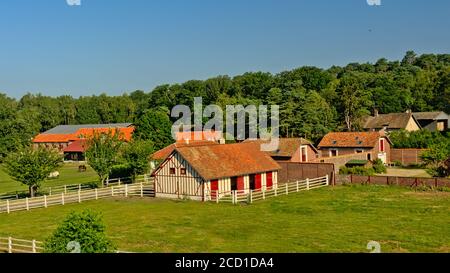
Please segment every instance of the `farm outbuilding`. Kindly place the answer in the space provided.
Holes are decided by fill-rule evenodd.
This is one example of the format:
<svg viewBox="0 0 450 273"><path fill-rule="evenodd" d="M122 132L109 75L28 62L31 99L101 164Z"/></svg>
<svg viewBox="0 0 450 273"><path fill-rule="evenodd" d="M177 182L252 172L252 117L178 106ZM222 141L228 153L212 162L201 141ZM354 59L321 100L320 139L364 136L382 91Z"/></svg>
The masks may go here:
<svg viewBox="0 0 450 273"><path fill-rule="evenodd" d="M280 166L268 155L260 150L258 145L247 143L234 144L194 146L177 147L172 152L155 170L152 175L155 179L155 193L156 197L170 198L185 198L202 201L216 200L218 198L231 194L231 191L237 191L241 193L246 193L252 190L263 190L277 188L278 184L278 173Z"/></svg>

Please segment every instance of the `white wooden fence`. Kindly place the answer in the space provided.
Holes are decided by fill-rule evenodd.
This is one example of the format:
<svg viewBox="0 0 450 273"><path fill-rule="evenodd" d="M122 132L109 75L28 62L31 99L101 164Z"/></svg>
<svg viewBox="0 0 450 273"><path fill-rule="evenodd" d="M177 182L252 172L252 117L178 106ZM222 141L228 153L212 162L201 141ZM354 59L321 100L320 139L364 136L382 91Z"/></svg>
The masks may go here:
<svg viewBox="0 0 450 273"><path fill-rule="evenodd" d="M118 196L138 196L142 197L147 196L154 196L154 191L153 184L140 182L136 184L127 184L119 186L114 186L102 188L86 190L80 190L76 192L71 192L48 196L46 195L39 197L29 198L14 200L8 200L0 202L0 213L9 213L17 211L27 211L38 208L46 208L50 206L61 205L72 203L80 203L89 200L97 200L103 198Z"/></svg>
<svg viewBox="0 0 450 273"><path fill-rule="evenodd" d="M75 184L71 184L44 188L41 191L46 193L46 195L51 196L57 194L65 193L66 194L70 192L75 192L83 190L93 189L92 183ZM124 177L122 178L108 179L106 182L106 186L109 187L114 186L118 186L132 182L132 177ZM28 191L19 191L14 194L0 194L0 200L5 200L20 199L19 195L28 194ZM149 183L154 180L148 175L144 175L142 176L138 176L135 183Z"/></svg>
<svg viewBox="0 0 450 273"><path fill-rule="evenodd" d="M17 239L10 237L5 238L1 237L0 238L0 252L15 253L37 253L42 252L43 248L43 243L35 240L30 241L28 240Z"/></svg>
<svg viewBox="0 0 450 273"><path fill-rule="evenodd" d="M264 200L268 198L274 197L282 195L286 195L291 194L297 192L315 189L328 186L330 185L329 180L328 174L327 176L311 179L301 180L284 184L280 184L277 188L252 190L237 190L226 192L219 192L219 194L216 192L211 192L212 197L211 201L219 203L220 202L226 202L234 204L242 203L243 202L252 204L255 201ZM214 197L218 196L218 198Z"/></svg>

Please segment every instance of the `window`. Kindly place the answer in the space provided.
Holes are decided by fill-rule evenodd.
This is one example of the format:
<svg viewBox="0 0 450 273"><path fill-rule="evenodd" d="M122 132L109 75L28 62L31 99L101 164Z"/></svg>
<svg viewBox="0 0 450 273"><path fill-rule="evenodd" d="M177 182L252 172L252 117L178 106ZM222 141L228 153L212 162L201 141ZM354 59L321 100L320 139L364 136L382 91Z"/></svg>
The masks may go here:
<svg viewBox="0 0 450 273"><path fill-rule="evenodd" d="M237 177L232 177L231 180L231 191L237 190L238 189L237 184Z"/></svg>
<svg viewBox="0 0 450 273"><path fill-rule="evenodd" d="M358 154L359 154L364 152L365 151L361 149L357 149L354 151Z"/></svg>
<svg viewBox="0 0 450 273"><path fill-rule="evenodd" d="M186 175L186 168L181 168L180 171L181 176L182 175Z"/></svg>
<svg viewBox="0 0 450 273"><path fill-rule="evenodd" d="M380 152L385 152L385 144L384 139L380 139L380 147L379 148Z"/></svg>
<svg viewBox="0 0 450 273"><path fill-rule="evenodd" d="M171 176L172 175L175 175L176 173L176 169L174 168L170 168L169 172Z"/></svg>
<svg viewBox="0 0 450 273"><path fill-rule="evenodd" d="M250 189L253 190L257 189L256 188L256 177L253 173L253 175L250 175L249 178Z"/></svg>
<svg viewBox="0 0 450 273"><path fill-rule="evenodd" d="M367 156L367 160L369 161L373 160L372 159L370 152Z"/></svg>
<svg viewBox="0 0 450 273"><path fill-rule="evenodd" d="M338 150L337 149L333 149L331 150L330 151L330 157L334 157L338 156Z"/></svg>
<svg viewBox="0 0 450 273"><path fill-rule="evenodd" d="M307 159L307 148L306 146L302 146L301 149L301 162L305 162L309 161Z"/></svg>

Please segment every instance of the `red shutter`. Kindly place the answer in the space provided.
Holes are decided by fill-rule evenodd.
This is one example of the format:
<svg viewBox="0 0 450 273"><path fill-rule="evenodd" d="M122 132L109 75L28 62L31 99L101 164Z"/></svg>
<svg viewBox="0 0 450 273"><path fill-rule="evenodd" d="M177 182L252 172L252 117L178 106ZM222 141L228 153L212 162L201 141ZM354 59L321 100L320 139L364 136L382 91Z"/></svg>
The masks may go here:
<svg viewBox="0 0 450 273"><path fill-rule="evenodd" d="M211 183L211 196L212 200L216 200L216 199L218 195L219 186L218 184L218 180L212 180Z"/></svg>
<svg viewBox="0 0 450 273"><path fill-rule="evenodd" d="M256 174L255 177L255 188L256 190L260 190L262 187L262 183L261 174Z"/></svg>
<svg viewBox="0 0 450 273"><path fill-rule="evenodd" d="M244 193L243 192L245 189L244 177L242 176L243 177L238 177L237 180L237 189L240 193Z"/></svg>
<svg viewBox="0 0 450 273"><path fill-rule="evenodd" d="M383 152L385 151L384 143L384 139L380 139L380 151Z"/></svg>
<svg viewBox="0 0 450 273"><path fill-rule="evenodd" d="M273 186L273 177L272 172L267 172L266 175L266 187L269 191Z"/></svg>

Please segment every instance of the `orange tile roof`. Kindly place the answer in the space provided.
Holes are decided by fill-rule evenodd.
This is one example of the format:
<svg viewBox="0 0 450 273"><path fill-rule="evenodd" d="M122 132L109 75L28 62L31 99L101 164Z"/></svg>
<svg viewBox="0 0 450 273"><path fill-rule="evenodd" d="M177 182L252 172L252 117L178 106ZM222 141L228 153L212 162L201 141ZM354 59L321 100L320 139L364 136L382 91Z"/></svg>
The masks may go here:
<svg viewBox="0 0 450 273"><path fill-rule="evenodd" d="M303 138L279 138L279 145L277 150L272 151L268 152L271 156L290 157L292 157L297 150L303 145L309 145L313 150L317 152L317 150L311 142ZM247 143L251 143L251 142L259 144L268 143L271 141L259 139L257 140L251 139L249 139L243 142Z"/></svg>
<svg viewBox="0 0 450 273"><path fill-rule="evenodd" d="M371 148L375 147L378 142L379 138L386 136L380 132L332 132L325 135L318 146L319 148L326 147L364 147Z"/></svg>
<svg viewBox="0 0 450 273"><path fill-rule="evenodd" d="M188 143L186 142L180 142L182 141L175 143L168 146L152 154L151 159L156 160L163 160L165 159L177 148L189 146L193 146L212 145L220 145L216 142L210 141L193 141Z"/></svg>
<svg viewBox="0 0 450 273"><path fill-rule="evenodd" d="M94 132L102 133L106 133L110 131L115 135L116 129L106 128L80 128L75 133L71 134L46 134L44 133L40 134L33 139L33 143L64 143L80 139L93 137ZM122 140L126 141L130 141L133 133L135 129L134 127L128 127L126 128L119 128L120 135Z"/></svg>
<svg viewBox="0 0 450 273"><path fill-rule="evenodd" d="M179 142L184 142L185 140L200 141L204 140L215 141L220 140L222 137L222 133L218 131L190 131L186 132L177 132L176 135L176 141Z"/></svg>
<svg viewBox="0 0 450 273"><path fill-rule="evenodd" d="M266 153L261 151L259 147L253 143L240 143L238 144L210 145L202 146L189 146L177 148L174 152L178 152L206 181L210 180L231 177L248 175L280 170L282 168Z"/></svg>

